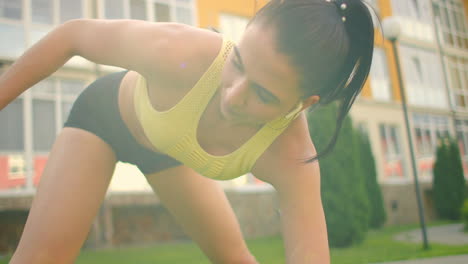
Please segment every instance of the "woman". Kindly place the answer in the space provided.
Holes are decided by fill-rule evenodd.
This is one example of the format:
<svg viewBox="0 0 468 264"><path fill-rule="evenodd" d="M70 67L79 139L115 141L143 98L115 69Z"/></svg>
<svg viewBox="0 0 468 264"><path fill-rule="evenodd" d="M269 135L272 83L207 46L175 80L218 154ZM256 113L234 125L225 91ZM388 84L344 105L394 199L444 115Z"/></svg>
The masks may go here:
<svg viewBox="0 0 468 264"><path fill-rule="evenodd" d="M337 123L337 130L327 150L332 148L342 121L362 87L369 71L373 48L373 29L371 17L365 5L359 0L334 1L322 0L271 0L252 20L238 46L213 32L173 23L150 23L139 21L74 20L61 25L25 53L0 79L0 110L22 92L53 73L73 56L78 55L95 62L125 68L129 71L109 75L99 79L88 87L75 102L69 118L52 149L20 243L10 263L70 263L76 258L105 193L117 161L130 162L138 166L165 205L213 263L257 263L246 246L235 218L222 190L213 179L227 179L239 176L249 171L262 180L271 183L277 190L280 201L287 263L330 263L325 220L320 195L320 173L315 149L309 136L307 120L302 111L312 106L324 105L337 100L342 101Z"/></svg>

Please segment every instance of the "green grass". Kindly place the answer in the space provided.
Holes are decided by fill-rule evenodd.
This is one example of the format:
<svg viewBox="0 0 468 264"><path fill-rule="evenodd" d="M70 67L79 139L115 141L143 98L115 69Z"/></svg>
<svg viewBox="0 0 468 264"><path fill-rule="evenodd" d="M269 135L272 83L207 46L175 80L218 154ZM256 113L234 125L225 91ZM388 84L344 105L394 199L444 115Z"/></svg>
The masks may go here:
<svg viewBox="0 0 468 264"><path fill-rule="evenodd" d="M413 229L418 228L418 225L391 227L369 232L365 241L360 245L344 249L331 249L332 264L356 264L411 259L427 257L452 255L463 254L468 254L468 248L466 245L462 246L457 246L439 245L434 243L430 243L430 250L424 251L421 244L405 243L393 240L392 237L397 233ZM89 264L93 263L108 264L125 264L136 263L140 264L155 263L209 264L209 262L197 247L192 243L172 243L167 244L104 250L84 250L80 255L76 263L79 264ZM248 241L249 247L260 263L273 264L284 264L284 256L282 242L279 236ZM428 224L430 226L451 223L446 221ZM7 264L7 258L0 259L0 264Z"/></svg>

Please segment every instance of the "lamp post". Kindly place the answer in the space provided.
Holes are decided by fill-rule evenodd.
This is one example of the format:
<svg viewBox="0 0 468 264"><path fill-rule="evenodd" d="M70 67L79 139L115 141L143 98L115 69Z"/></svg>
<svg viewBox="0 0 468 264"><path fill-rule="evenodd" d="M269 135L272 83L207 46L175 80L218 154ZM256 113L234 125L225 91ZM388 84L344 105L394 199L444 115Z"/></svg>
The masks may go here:
<svg viewBox="0 0 468 264"><path fill-rule="evenodd" d="M424 210L421 198L421 195L419 187L418 175L417 168L413 146L409 121L406 98L401 72L400 64L399 59L396 42L400 34L400 25L396 17L388 17L383 20L382 25L384 37L391 42L396 64L401 97L406 129L408 140L410 152L412 167L413 175L419 215L424 245L423 248L428 249L429 248L426 228L424 214Z"/></svg>

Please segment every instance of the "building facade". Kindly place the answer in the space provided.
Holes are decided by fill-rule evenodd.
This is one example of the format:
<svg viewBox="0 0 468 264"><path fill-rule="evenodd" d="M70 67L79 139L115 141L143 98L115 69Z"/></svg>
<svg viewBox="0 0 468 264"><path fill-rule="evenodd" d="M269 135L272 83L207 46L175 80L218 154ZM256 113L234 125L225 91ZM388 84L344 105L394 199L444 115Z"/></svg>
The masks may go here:
<svg viewBox="0 0 468 264"><path fill-rule="evenodd" d="M457 136L463 159L465 174L468 173L467 147L465 122L467 116L464 93L466 86L468 73L467 20L467 1L459 0L419 0L409 1L399 0L385 1L370 1L380 17L394 16L398 18L402 30L398 46L403 82L409 109L410 123L419 177L424 182L430 182L432 178L432 168L434 163L437 140L448 135ZM366 131L371 139L377 164L380 183L398 182L398 183L412 182L412 174L409 149L401 103L395 57L388 41L384 41L381 34L377 34L373 65L369 79L369 83L351 113L356 123Z"/></svg>
<svg viewBox="0 0 468 264"><path fill-rule="evenodd" d="M0 123L2 128L0 132L0 194L34 192L45 164L49 152L56 136L60 131L74 101L81 91L91 82L99 76L119 69L112 67L94 64L82 58L74 57L53 75L28 90L6 108L0 112ZM196 0L0 0L0 72L4 71L26 50L55 27L68 20L78 18L121 19L138 19L156 22L176 22L197 25ZM119 164L115 174L118 175L111 185L111 189L119 191L124 190L150 190L138 170L125 164Z"/></svg>
<svg viewBox="0 0 468 264"><path fill-rule="evenodd" d="M437 139L450 134L457 137L462 153L465 173L468 177L468 33L467 22L468 0L365 0L375 12L375 17L397 16L402 26L402 35L398 43L399 54L393 54L390 43L384 40L377 21L374 59L369 79L362 93L351 110L351 115L356 125L369 136L376 161L379 183L387 190L389 185L407 185L412 183L412 170L399 89L395 56L399 56L402 68L402 75L409 106L411 129L420 180L424 183L430 183ZM0 71L6 70L23 52L56 26L72 18L138 19L159 22L171 21L215 29L235 40L239 39L250 18L267 0L256 1L234 0L225 1L209 0L0 0ZM80 58L74 58L61 69L26 92L0 113L0 196L34 191L47 159L47 154L75 99L85 86L99 76L119 69L95 64ZM149 187L136 168L127 164L119 164L110 189L117 192L136 191L150 191ZM226 183L226 187L234 187L246 190L256 190L270 187L249 175ZM394 207L394 199L389 197L386 201L388 208Z"/></svg>

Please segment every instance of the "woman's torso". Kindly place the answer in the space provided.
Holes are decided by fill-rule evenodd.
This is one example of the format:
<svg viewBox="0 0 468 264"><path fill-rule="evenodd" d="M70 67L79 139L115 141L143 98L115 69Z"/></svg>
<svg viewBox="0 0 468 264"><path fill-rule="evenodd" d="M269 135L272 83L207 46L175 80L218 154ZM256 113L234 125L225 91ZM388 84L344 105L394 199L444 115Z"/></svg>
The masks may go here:
<svg viewBox="0 0 468 264"><path fill-rule="evenodd" d="M157 80L144 75L147 81L149 97L153 108L158 111L164 111L173 107L190 91L218 54L222 44L221 36L217 35L209 34L206 38L207 45L203 47L209 50L205 52L200 52L201 56L195 56L196 63L189 64L195 66L183 72L170 76L164 80L160 79ZM219 93L216 92L203 113L197 131L197 139L200 145L207 153L218 156L229 154L238 148L257 132L258 128L244 127L233 127L226 123L221 121L219 113ZM156 152L161 152L153 146L145 135L136 115L133 97L137 79L140 74L130 70L123 79L120 86L119 95L119 107L121 116L127 126L132 134L140 144Z"/></svg>

